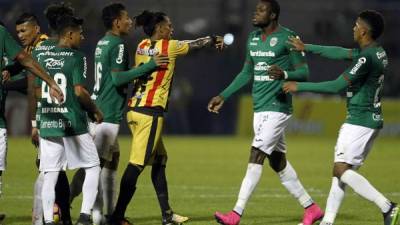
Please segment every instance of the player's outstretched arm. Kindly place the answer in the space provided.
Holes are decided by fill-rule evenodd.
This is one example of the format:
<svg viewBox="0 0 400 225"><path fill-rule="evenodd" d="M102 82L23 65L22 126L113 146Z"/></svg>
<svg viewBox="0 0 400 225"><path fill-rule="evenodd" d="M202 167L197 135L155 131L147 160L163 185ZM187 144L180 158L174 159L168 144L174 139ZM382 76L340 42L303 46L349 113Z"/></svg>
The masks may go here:
<svg viewBox="0 0 400 225"><path fill-rule="evenodd" d="M345 79L345 75L341 75L335 80L316 83L310 82L295 82L293 81L285 82L282 88L285 93L304 92L328 93L332 93L332 94L341 92L342 91L349 86L349 82Z"/></svg>
<svg viewBox="0 0 400 225"><path fill-rule="evenodd" d="M29 71L40 78L47 83L50 88L50 95L58 100L58 102L62 102L64 101L64 97L62 92L60 88L56 83L45 71L39 64L39 63L35 60L28 54L24 51L22 51L17 55L16 60L20 62L22 66L23 66Z"/></svg>
<svg viewBox="0 0 400 225"><path fill-rule="evenodd" d="M149 62L127 71L111 71L112 81L115 86L120 86L127 83L131 82L134 79L139 77L150 73L160 66L165 66L169 63L169 59L168 56L159 55L155 55Z"/></svg>
<svg viewBox="0 0 400 225"><path fill-rule="evenodd" d="M214 47L219 50L222 50L224 47L223 37L221 36L207 36L205 37L199 38L195 40L187 40L183 41L186 42L189 46L189 51L191 50L204 48L205 47Z"/></svg>
<svg viewBox="0 0 400 225"><path fill-rule="evenodd" d="M349 49L341 47L333 46L326 46L309 44L305 44L297 37L290 37L288 41L288 44L292 46L291 50L299 51L303 51L310 52L314 54L317 54L330 59L339 60L351 60L356 57L357 57L359 53L360 52L354 49Z"/></svg>
<svg viewBox="0 0 400 225"><path fill-rule="evenodd" d="M93 121L97 123L101 123L103 120L103 114L97 107L93 101L91 100L90 95L86 89L81 85L75 85L74 90L79 102L82 107L88 114L89 118Z"/></svg>

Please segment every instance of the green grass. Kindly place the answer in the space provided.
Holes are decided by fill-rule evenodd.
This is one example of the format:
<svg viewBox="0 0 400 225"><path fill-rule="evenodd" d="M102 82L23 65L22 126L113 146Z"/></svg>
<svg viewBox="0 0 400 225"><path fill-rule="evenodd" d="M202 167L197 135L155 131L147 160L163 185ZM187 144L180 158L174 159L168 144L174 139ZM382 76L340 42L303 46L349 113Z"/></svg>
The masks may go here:
<svg viewBox="0 0 400 225"><path fill-rule="evenodd" d="M179 213L191 217L191 225L215 224L212 214L217 210L226 211L231 210L235 202L239 187L245 172L251 142L251 138L239 138L231 136L223 137L187 137L165 137L165 142L169 155L167 171L170 195L170 202L174 210ZM19 225L30 224L33 186L37 171L34 165L34 160L36 152L29 142L28 138L9 138L8 170L4 174L4 195L0 201L0 210L7 213L6 225ZM287 140L288 144L288 157L295 168L303 184L316 201L324 207L331 180L331 170L335 138L289 136ZM245 225L263 225L267 224L282 225L296 225L300 220L303 210L281 185L277 177L266 164L262 179L248 204L241 223ZM394 139L378 139L364 167L360 171L373 184L388 197L394 201L400 202L400 181L398 161L400 140ZM139 179L138 188L127 212L127 216L138 225L155 225L160 224L160 212L150 177L150 167L146 169ZM382 224L382 217L376 206L356 195L349 188L345 200L338 216L336 225L371 225ZM125 168L128 160L130 137L122 137L120 141L122 155L120 160L119 177ZM75 219L79 213L80 199L73 203L73 215Z"/></svg>

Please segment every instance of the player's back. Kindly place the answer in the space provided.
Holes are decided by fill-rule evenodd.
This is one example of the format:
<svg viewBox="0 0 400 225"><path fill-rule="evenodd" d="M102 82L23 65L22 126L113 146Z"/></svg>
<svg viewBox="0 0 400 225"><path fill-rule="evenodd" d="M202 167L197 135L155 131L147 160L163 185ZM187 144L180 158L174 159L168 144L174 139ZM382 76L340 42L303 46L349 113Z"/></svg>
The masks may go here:
<svg viewBox="0 0 400 225"><path fill-rule="evenodd" d="M117 123L121 122L125 102L127 85L117 87L113 84L111 74L112 70L125 71L129 69L129 54L123 41L120 37L113 35L105 35L97 44L95 52L95 83L93 91L92 98L103 113L104 115L104 122Z"/></svg>
<svg viewBox="0 0 400 225"><path fill-rule="evenodd" d="M354 65L348 72L352 78L351 85L347 90L348 104L348 110L349 116L348 120L353 120L353 122L373 128L378 128L382 127L383 120L381 106L381 100L384 81L385 71L388 64L388 59L385 51L381 46L375 45L366 48L361 51L359 56L353 63Z"/></svg>
<svg viewBox="0 0 400 225"><path fill-rule="evenodd" d="M133 96L130 100L128 104L131 107L161 107L164 111L167 107L169 94L175 67L175 63L178 56L187 54L189 47L187 43L183 41L173 40L160 40L153 42L149 39L146 39L139 43L136 51L135 60L135 67L150 61L151 57L156 54L168 55L170 61L166 67L160 68L149 74L150 75L143 76L135 80L135 84L133 92Z"/></svg>
<svg viewBox="0 0 400 225"><path fill-rule="evenodd" d="M54 103L50 95L49 85L37 78L37 85L40 85L41 89L41 107L40 112L41 116L40 131L40 135L44 137L69 136L82 134L87 132L87 118L86 113L82 108L75 93L75 85L85 85L86 71L87 67L86 58L81 52L68 48L53 47L51 51L40 52L39 63L43 66L60 87L64 95L64 102L61 104Z"/></svg>

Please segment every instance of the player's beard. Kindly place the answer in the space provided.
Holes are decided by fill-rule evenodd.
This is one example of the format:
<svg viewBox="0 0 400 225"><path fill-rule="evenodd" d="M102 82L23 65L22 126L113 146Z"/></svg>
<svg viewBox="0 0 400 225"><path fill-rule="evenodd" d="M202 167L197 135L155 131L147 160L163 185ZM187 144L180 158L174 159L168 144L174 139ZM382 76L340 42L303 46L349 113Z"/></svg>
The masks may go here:
<svg viewBox="0 0 400 225"><path fill-rule="evenodd" d="M271 24L271 20L266 22L262 22L254 23L253 21L253 26L259 28L263 28L267 27Z"/></svg>

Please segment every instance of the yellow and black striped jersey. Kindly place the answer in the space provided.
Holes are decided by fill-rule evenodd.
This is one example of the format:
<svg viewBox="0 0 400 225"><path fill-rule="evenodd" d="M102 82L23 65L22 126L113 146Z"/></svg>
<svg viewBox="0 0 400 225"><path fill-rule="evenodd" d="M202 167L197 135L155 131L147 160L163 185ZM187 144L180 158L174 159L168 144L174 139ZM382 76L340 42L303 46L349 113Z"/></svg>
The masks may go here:
<svg viewBox="0 0 400 225"><path fill-rule="evenodd" d="M160 107L165 110L167 106L170 89L174 71L176 58L181 55L186 55L189 49L189 45L185 41L171 40L165 40L152 41L149 39L144 39L138 45L135 56L135 67L148 62L152 56L157 54L168 55L170 61L167 67L161 68L160 67L149 75L135 79L134 84L135 85L132 96L128 102L129 107Z"/></svg>

